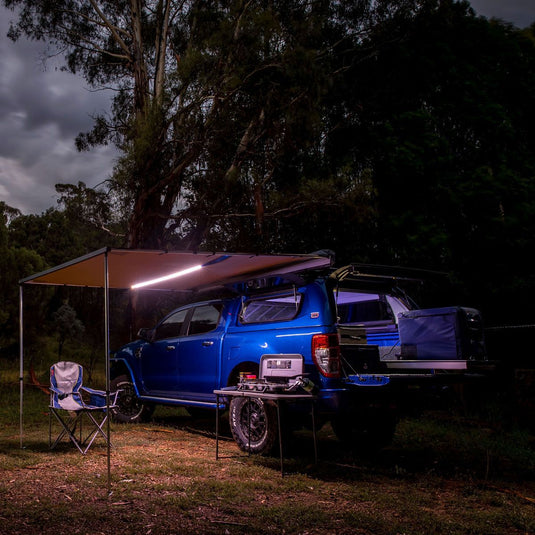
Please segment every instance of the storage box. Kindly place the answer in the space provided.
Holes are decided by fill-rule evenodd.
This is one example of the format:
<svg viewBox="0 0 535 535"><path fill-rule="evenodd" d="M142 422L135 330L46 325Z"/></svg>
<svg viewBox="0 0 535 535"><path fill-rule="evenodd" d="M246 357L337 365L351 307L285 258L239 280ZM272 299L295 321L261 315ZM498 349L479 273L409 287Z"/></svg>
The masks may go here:
<svg viewBox="0 0 535 535"><path fill-rule="evenodd" d="M401 358L405 360L454 360L463 358L462 350L461 321L460 315L461 311L460 307L448 307L442 308L415 310L399 313L399 334L401 346Z"/></svg>

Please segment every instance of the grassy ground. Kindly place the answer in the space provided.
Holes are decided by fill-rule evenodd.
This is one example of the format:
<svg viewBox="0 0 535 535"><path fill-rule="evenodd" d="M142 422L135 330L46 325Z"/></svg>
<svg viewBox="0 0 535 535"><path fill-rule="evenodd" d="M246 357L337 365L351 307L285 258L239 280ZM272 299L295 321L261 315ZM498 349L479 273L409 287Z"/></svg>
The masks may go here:
<svg viewBox="0 0 535 535"><path fill-rule="evenodd" d="M369 457L359 457L343 450L327 425L319 434L319 462L314 464L311 436L305 432L298 434L286 453L284 478L280 474L279 459L249 456L240 452L224 427L219 460L215 458L215 419L195 420L181 410L157 409L151 423L134 426L112 425L111 481L108 489L107 447L99 441L85 457L66 442L53 451L48 450L48 419L47 396L34 387L25 389L24 448L20 448L18 417L18 386L11 380L0 385L0 534L55 534L63 532L86 534L169 534L173 533L284 534L520 534L535 533L535 438L526 431L500 429L498 425L441 412L401 421L393 445Z"/></svg>

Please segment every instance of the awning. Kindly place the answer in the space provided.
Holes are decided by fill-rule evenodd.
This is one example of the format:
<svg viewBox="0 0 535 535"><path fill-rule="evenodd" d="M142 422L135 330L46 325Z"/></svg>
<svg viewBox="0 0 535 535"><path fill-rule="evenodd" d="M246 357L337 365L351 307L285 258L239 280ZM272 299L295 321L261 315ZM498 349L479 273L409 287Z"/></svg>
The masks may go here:
<svg viewBox="0 0 535 535"><path fill-rule="evenodd" d="M23 448L24 327L23 314L23 289L25 285L46 285L102 288L104 292L104 350L107 402L109 412L110 386L109 347L109 289L127 289L148 283L147 288L162 290L192 291L215 288L238 282L246 282L252 279L276 276L282 277L308 270L328 267L332 261L323 255L262 255L229 253L185 252L104 248L55 267L20 280L20 351L19 361L20 371L20 443ZM107 461L108 467L108 492L111 487L111 463L110 442L108 441ZM107 424L107 436L111 436L109 418Z"/></svg>
<svg viewBox="0 0 535 535"><path fill-rule="evenodd" d="M231 253L183 252L175 251L119 249L105 248L20 280L19 284L59 285L119 289L127 289L144 282L158 280L147 287L152 289L190 291L213 288L258 277L279 276L330 266L330 259L319 255L262 255Z"/></svg>

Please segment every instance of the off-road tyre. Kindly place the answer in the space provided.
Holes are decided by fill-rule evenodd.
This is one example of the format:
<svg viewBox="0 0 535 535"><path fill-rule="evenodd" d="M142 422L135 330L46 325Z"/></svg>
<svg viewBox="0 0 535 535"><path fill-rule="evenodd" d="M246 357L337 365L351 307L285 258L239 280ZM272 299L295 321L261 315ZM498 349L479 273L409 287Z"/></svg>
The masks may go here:
<svg viewBox="0 0 535 535"><path fill-rule="evenodd" d="M139 399L136 394L134 386L131 379L126 375L122 375L113 379L110 384L110 389L113 393L120 389L117 399L116 406L111 409L112 417L114 421L122 423L140 423L149 420L154 410L154 406L148 404Z"/></svg>
<svg viewBox="0 0 535 535"><path fill-rule="evenodd" d="M242 451L258 454L269 455L273 451L278 438L278 429L276 407L272 402L266 401L258 398L240 397L233 397L230 403L229 414L229 422L232 434L234 439Z"/></svg>

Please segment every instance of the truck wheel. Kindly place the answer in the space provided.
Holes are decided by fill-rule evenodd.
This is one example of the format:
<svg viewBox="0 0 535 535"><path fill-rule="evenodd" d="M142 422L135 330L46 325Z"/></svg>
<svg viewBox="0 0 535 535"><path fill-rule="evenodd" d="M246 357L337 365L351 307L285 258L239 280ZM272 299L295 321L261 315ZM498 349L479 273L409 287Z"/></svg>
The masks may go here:
<svg viewBox="0 0 535 535"><path fill-rule="evenodd" d="M273 404L257 398L233 397L230 403L229 414L229 421L233 437L241 450L248 452L267 455L273 450L277 437L277 421L276 408Z"/></svg>
<svg viewBox="0 0 535 535"><path fill-rule="evenodd" d="M113 418L116 422L127 423L139 423L148 420L153 413L154 407L143 402L137 397L134 386L130 378L125 375L121 375L111 381L109 389L113 392L120 390L115 407L111 409Z"/></svg>

